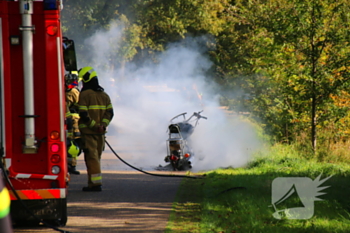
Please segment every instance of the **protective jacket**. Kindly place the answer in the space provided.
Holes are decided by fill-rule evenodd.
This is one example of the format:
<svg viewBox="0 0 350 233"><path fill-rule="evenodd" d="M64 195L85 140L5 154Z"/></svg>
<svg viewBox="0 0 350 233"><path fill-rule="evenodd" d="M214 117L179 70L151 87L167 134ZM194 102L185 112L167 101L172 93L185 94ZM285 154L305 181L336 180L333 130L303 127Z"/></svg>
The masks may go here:
<svg viewBox="0 0 350 233"><path fill-rule="evenodd" d="M80 135L78 124L79 118L80 118L78 112L79 112L79 108L78 104L80 92L77 88L73 88L71 89L67 89L66 92L66 108L67 114L66 112L66 117L71 119L72 123L72 128L68 130L68 138L73 139L79 137Z"/></svg>
<svg viewBox="0 0 350 233"><path fill-rule="evenodd" d="M112 119L113 117L113 109L110 98L103 90L96 91L92 89L83 90L80 94L79 101L79 113L80 117L79 122L79 128L81 133L86 134L104 134L96 132L96 128L99 126L107 127Z"/></svg>
<svg viewBox="0 0 350 233"><path fill-rule="evenodd" d="M78 113L79 109L78 103L79 99L79 95L80 93L78 89L77 88L73 88L66 91L66 103L68 106L70 110L70 112L74 113Z"/></svg>

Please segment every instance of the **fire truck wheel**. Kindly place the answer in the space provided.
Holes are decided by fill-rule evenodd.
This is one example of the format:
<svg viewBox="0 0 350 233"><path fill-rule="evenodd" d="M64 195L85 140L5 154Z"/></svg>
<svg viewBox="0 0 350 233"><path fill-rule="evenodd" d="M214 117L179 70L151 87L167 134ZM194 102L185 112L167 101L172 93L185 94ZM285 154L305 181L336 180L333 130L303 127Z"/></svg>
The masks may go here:
<svg viewBox="0 0 350 233"><path fill-rule="evenodd" d="M61 208L61 214L60 218L56 219L48 219L44 220L44 221L53 226L57 227L61 227L66 225L67 221L67 200L65 199L64 198L60 204L59 204Z"/></svg>
<svg viewBox="0 0 350 233"><path fill-rule="evenodd" d="M60 226L65 226L67 222L67 200L65 199L63 204L62 205L63 210L62 214L61 219L59 219Z"/></svg>
<svg viewBox="0 0 350 233"><path fill-rule="evenodd" d="M67 215L63 216L61 216L63 217L59 219L55 219L43 220L50 225L57 227L62 227L66 225L67 221Z"/></svg>
<svg viewBox="0 0 350 233"><path fill-rule="evenodd" d="M62 219L51 220L53 219L47 220L43 220L50 225L54 226L55 227L62 227L66 225L67 220L67 216L65 217L60 218Z"/></svg>
<svg viewBox="0 0 350 233"><path fill-rule="evenodd" d="M60 219L60 226L66 226L67 220L67 213L65 216Z"/></svg>

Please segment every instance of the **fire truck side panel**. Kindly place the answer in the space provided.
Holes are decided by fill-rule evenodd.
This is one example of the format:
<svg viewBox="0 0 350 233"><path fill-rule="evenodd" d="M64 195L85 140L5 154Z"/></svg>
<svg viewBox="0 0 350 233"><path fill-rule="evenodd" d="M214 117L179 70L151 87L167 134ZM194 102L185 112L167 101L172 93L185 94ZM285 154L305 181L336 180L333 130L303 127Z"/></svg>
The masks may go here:
<svg viewBox="0 0 350 233"><path fill-rule="evenodd" d="M43 219L58 219L65 224L66 218L67 169L64 114L65 105L64 96L64 83L62 74L64 74L62 44L62 35L59 17L59 10L44 10L43 1L33 1L32 25L35 27L33 35L33 75L34 97L34 128L37 151L33 153L24 153L23 148L25 137L25 96L23 58L22 33L20 29L22 22L22 17L20 13L19 1L12 1L0 0L0 10L2 45L3 67L3 91L4 98L3 102L5 111L3 116L4 126L5 157L4 161L9 172L9 178L19 197L25 201L33 211ZM25 220L30 218L23 211L23 207L16 200L16 196L11 190L11 215ZM10 43L10 36L18 36L20 41L17 46ZM55 213L50 215L55 208ZM45 207L45 203L50 203ZM57 174L57 166L59 171Z"/></svg>
<svg viewBox="0 0 350 233"><path fill-rule="evenodd" d="M12 159L11 168L14 173L31 173L46 174L48 169L47 152L47 143L41 143L37 154L22 154L22 145L24 141L24 131L25 127L24 122L24 87L24 80L22 44L10 46L11 91L12 107L7 109L11 109L13 117L12 136L13 145L12 150ZM44 140L47 135L42 129L46 128L45 100L42 94L45 90L46 81L40 73L40 65L43 70L42 60L44 60L44 45L43 40L39 37L43 37L39 29L42 26L36 22L37 14L33 14L32 21L35 26L35 32L33 35L33 61L34 69L34 99L35 115L39 116L35 119L35 135L38 141ZM21 15L18 10L15 14L9 14L10 35L20 35L20 39L22 39L19 27L21 24ZM39 42L41 42L42 48L38 48ZM20 8L19 7L11 7L11 9Z"/></svg>
<svg viewBox="0 0 350 233"><path fill-rule="evenodd" d="M64 108L60 101L61 96L59 86L64 81L59 79L58 60L57 52L61 53L61 48L58 48L57 40L61 40L60 37L59 24L57 10L52 13L47 11L44 13L42 5L34 4L34 13L32 19L33 25L35 25L35 32L33 36L34 79L34 95L35 119L35 133L39 146L38 153L34 154L22 154L22 148L24 129L24 111L24 104L23 63L21 45L10 46L11 94L11 107L5 109L11 109L12 113L12 130L5 130L12 133L13 146L11 148L11 170L15 173L42 174L47 174L52 175L51 170L53 165L50 160L51 148L52 144L56 144L61 149L57 153L62 156L61 161L65 161L65 144L59 139L51 140L49 136L51 131L55 130L60 133L64 133L61 129L62 125L60 108ZM21 16L18 12L15 14L9 14L10 35L20 35L19 27L21 23ZM56 35L47 35L46 28L50 26L56 27L58 30ZM60 165L62 171L66 170L65 164L61 162ZM10 9L19 9L18 5ZM9 5L14 4L18 2L9 2Z"/></svg>

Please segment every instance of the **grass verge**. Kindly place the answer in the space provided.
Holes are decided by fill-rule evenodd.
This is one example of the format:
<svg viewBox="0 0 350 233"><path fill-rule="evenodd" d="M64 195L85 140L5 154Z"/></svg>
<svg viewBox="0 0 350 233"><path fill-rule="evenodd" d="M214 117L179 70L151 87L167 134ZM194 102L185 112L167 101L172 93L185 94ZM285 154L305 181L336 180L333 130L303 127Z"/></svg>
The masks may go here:
<svg viewBox="0 0 350 233"><path fill-rule="evenodd" d="M202 179L195 180L191 179L183 179L175 199L169 221L165 232L200 232L201 210L201 202L203 198L203 192L202 188L204 184L204 180Z"/></svg>
<svg viewBox="0 0 350 233"><path fill-rule="evenodd" d="M234 169L230 168L207 172L204 179L196 180L183 180L178 193L166 232L228 232L232 233L263 232L281 232L285 233L292 232L313 232L317 233L328 232L341 233L350 232L350 166L346 163L326 163L306 158L297 154L292 146L276 145L270 150L265 152L257 157L245 168ZM280 210L287 208L303 207L307 204L313 206L313 212L307 211L313 215L307 219L289 219L288 212L279 219L272 217L275 210L272 204L272 184L273 180L280 177L307 177L311 179L307 189L313 185L321 187L331 186L319 192L326 194L317 196L323 201L306 202L301 200L303 194L301 188L279 205L275 206ZM315 179L321 174L321 180L327 177L333 176L322 184L316 185Z"/></svg>

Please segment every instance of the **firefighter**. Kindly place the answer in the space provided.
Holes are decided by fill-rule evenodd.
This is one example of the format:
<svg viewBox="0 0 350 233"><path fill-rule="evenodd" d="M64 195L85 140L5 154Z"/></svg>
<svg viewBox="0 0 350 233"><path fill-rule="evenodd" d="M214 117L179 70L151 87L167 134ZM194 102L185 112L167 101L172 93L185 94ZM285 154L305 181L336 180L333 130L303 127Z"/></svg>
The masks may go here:
<svg viewBox="0 0 350 233"><path fill-rule="evenodd" d="M80 172L76 170L77 160L77 156L79 156L79 153L69 153L70 146L79 146L80 138L80 133L78 125L79 117L78 113L79 109L78 102L80 93L77 87L78 85L78 77L75 73L65 74L65 85L66 111L66 116L70 124L68 127L67 141L68 155L68 169L69 173L74 174L79 176Z"/></svg>
<svg viewBox="0 0 350 233"><path fill-rule="evenodd" d="M78 75L82 79L83 85L79 99L79 128L81 133L82 143L82 149L84 153L84 159L86 164L88 176L88 186L81 189L84 191L102 191L102 180L101 167L100 162L103 149L104 151L106 129L113 117L113 109L109 95L104 90L99 84L97 74L92 67L85 67L80 69Z"/></svg>

